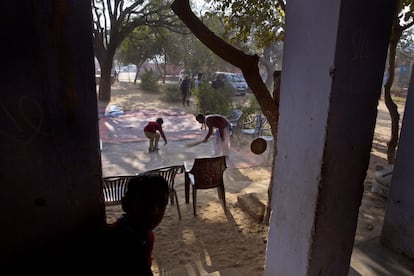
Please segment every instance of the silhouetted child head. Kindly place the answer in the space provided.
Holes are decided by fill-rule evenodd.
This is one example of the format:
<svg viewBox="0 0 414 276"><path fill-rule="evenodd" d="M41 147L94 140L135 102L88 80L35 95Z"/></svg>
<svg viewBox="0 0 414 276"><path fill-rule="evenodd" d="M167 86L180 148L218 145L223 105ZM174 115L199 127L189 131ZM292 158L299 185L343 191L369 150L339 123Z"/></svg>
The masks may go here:
<svg viewBox="0 0 414 276"><path fill-rule="evenodd" d="M158 118L157 117L156 122L161 125L163 124L163 120L160 116L160 118Z"/></svg>
<svg viewBox="0 0 414 276"><path fill-rule="evenodd" d="M196 116L196 120L200 123L204 123L205 121L205 115L201 114L199 114Z"/></svg>
<svg viewBox="0 0 414 276"><path fill-rule="evenodd" d="M160 223L164 215L166 207L168 203L169 195L169 190L167 181L161 176L157 174L142 174L134 177L129 180L126 193L122 201L122 207L125 213L125 217L132 228L137 231L151 231Z"/></svg>

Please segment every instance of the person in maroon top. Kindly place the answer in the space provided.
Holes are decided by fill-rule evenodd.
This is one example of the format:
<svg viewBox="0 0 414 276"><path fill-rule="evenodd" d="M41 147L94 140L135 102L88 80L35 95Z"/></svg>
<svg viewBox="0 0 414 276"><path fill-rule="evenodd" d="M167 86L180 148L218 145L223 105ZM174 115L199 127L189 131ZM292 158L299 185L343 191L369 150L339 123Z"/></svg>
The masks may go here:
<svg viewBox="0 0 414 276"><path fill-rule="evenodd" d="M163 120L162 118L157 118L155 122L154 121L148 122L146 126L144 128L144 132L145 136L149 139L149 152L151 152L159 150L158 145L160 139L160 135L162 137L165 143L165 146L167 143L167 139L164 133L162 128Z"/></svg>
<svg viewBox="0 0 414 276"><path fill-rule="evenodd" d="M213 155L222 155L229 156L230 146L230 123L227 118L221 115L217 114L211 114L206 116L202 114L197 114L196 119L199 123L203 124L208 128L208 132L203 141L204 143L207 142L210 137L213 133L214 129L216 130L215 135L215 141L213 147Z"/></svg>

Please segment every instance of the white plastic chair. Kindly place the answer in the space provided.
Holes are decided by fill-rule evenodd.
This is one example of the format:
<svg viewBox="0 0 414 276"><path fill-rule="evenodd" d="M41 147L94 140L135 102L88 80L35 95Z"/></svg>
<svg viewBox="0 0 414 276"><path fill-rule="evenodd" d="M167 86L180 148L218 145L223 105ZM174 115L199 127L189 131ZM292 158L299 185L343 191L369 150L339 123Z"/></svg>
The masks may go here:
<svg viewBox="0 0 414 276"><path fill-rule="evenodd" d="M260 134L263 127L265 125L267 121L266 117L261 114L257 114L253 115L249 115L248 121L244 122L240 131L241 134L249 135L252 136L252 139L257 138Z"/></svg>

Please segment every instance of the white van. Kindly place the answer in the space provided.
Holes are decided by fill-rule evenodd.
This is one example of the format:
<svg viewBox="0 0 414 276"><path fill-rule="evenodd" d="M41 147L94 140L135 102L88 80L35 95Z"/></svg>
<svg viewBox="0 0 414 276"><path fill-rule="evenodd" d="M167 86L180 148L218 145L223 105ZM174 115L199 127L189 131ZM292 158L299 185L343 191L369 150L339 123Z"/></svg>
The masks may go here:
<svg viewBox="0 0 414 276"><path fill-rule="evenodd" d="M215 72L214 75L214 79L218 78L222 80L230 86L234 91L236 96L242 96L246 95L248 87L248 86L245 80L241 78L238 74L234 73L226 72Z"/></svg>

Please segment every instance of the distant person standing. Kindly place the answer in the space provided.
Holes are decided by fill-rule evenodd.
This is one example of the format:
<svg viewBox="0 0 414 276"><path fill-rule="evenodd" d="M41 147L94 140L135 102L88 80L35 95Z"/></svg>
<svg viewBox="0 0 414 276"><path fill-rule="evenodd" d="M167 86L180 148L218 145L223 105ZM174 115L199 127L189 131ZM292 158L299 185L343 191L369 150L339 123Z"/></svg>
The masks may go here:
<svg viewBox="0 0 414 276"><path fill-rule="evenodd" d="M221 155L229 156L230 148L230 123L227 118L221 115L217 114L211 114L206 116L203 114L197 114L196 119L199 123L207 125L208 132L203 141L204 143L208 141L209 137L212 135L214 130L216 130L215 135L215 139L213 147L213 155Z"/></svg>
<svg viewBox="0 0 414 276"><path fill-rule="evenodd" d="M189 76L187 75L186 74L183 80L180 85L180 89L182 94L182 102L184 107L187 103L187 106L190 106L190 98L189 100L190 94L191 82Z"/></svg>
<svg viewBox="0 0 414 276"><path fill-rule="evenodd" d="M224 85L223 76L221 75L216 75L215 78L212 83L212 87L216 89L218 89L224 87Z"/></svg>
<svg viewBox="0 0 414 276"><path fill-rule="evenodd" d="M194 82L194 87L197 88L200 86L202 79L202 74L200 73L198 73L197 77Z"/></svg>
<svg viewBox="0 0 414 276"><path fill-rule="evenodd" d="M144 132L145 136L149 139L149 147L148 152L153 152L159 150L158 145L160 138L161 137L162 137L165 143L166 146L167 144L167 139L163 131L162 125L163 123L163 119L161 118L157 118L156 121L150 122L148 122L146 126L144 128Z"/></svg>

